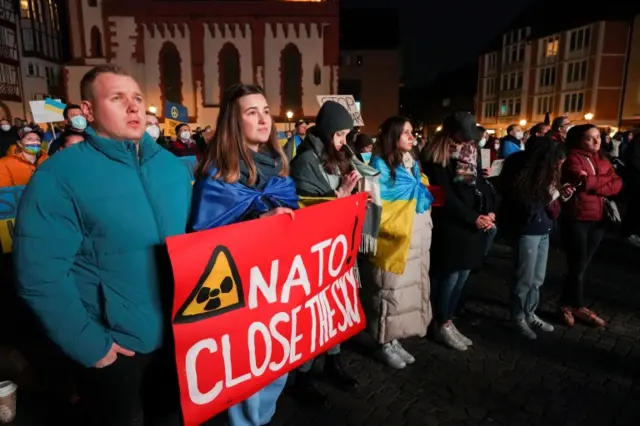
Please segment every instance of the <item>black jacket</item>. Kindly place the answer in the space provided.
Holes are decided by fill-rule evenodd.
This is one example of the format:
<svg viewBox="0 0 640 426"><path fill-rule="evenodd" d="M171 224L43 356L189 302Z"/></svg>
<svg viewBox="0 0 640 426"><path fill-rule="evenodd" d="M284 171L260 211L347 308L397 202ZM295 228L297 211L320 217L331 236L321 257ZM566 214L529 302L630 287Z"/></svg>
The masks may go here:
<svg viewBox="0 0 640 426"><path fill-rule="evenodd" d="M526 158L525 151L511 155L505 162L499 180L499 184L502 195L502 200L500 214L498 215L499 227L504 233L512 237L518 237L524 235L545 235L550 234L552 229L554 220L548 205L544 202L533 202L527 203L523 201L514 185L515 180L519 171L523 169Z"/></svg>

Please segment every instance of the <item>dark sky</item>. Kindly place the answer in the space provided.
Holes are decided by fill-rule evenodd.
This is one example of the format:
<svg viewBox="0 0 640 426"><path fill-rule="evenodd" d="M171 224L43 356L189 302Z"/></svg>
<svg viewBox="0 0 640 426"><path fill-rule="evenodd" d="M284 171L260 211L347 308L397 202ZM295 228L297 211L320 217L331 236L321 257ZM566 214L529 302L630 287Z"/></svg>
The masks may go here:
<svg viewBox="0 0 640 426"><path fill-rule="evenodd" d="M513 19L521 14L535 0L486 0L482 1L463 0L341 0L341 4L346 7L399 7L400 37L403 42L405 59L405 83L409 86L425 86L439 73L449 71L476 60L477 54L508 26Z"/></svg>

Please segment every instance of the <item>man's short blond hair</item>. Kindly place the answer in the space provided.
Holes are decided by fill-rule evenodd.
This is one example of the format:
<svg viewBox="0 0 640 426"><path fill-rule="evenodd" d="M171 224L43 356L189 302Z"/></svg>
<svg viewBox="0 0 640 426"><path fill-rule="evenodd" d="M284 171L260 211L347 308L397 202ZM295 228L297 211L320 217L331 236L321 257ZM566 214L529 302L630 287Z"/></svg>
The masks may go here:
<svg viewBox="0 0 640 426"><path fill-rule="evenodd" d="M96 66L87 72L83 77L80 83L80 92L82 101L89 101L93 100L93 84L99 75L108 73L123 76L132 76L127 69L115 64L104 64Z"/></svg>

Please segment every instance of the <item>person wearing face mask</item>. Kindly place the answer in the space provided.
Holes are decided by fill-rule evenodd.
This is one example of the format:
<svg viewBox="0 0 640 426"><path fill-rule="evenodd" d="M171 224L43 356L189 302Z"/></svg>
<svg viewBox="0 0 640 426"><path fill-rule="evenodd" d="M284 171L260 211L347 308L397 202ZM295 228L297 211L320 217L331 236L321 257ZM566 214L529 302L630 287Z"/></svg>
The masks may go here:
<svg viewBox="0 0 640 426"><path fill-rule="evenodd" d="M0 187L19 186L26 185L35 171L49 156L41 150L42 134L39 132L29 127L24 127L18 131L18 141L14 149L9 150L8 155L0 159Z"/></svg>
<svg viewBox="0 0 640 426"><path fill-rule="evenodd" d="M356 136L354 144L355 148L355 153L359 160L366 164L369 164L371 159L373 150L374 144L372 137L364 133L360 133Z"/></svg>
<svg viewBox="0 0 640 426"><path fill-rule="evenodd" d="M179 157L192 156L196 156L199 160L201 153L194 139L192 139L189 125L185 123L182 123L175 127L176 139L169 144L169 150L175 155Z"/></svg>
<svg viewBox="0 0 640 426"><path fill-rule="evenodd" d="M10 122L6 119L2 119L0 122L0 158L4 157L7 153L7 151L11 145L15 144L17 137L17 130L11 126Z"/></svg>
<svg viewBox="0 0 640 426"><path fill-rule="evenodd" d="M519 125L513 124L507 127L507 135L502 138L500 142L500 150L498 154L500 159L505 159L514 154L522 150L522 141L524 133Z"/></svg>
<svg viewBox="0 0 640 426"><path fill-rule="evenodd" d="M159 126L159 121L155 113L146 110L145 116L146 114L146 133L150 136L159 144L164 147L165 147L163 138L161 138L161 130Z"/></svg>
<svg viewBox="0 0 640 426"><path fill-rule="evenodd" d="M80 134L82 135L86 129L88 125L86 118L82 113L81 106L73 104L68 104L63 112L63 116L66 124L65 132ZM50 144L48 152L50 156L54 154L60 149L62 142L61 136L59 136Z"/></svg>

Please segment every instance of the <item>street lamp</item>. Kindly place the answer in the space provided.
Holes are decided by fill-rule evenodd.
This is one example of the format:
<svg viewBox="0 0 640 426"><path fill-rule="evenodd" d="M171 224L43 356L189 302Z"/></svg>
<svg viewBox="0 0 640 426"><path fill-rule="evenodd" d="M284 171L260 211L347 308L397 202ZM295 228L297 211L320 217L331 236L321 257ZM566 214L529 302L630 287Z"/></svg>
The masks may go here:
<svg viewBox="0 0 640 426"><path fill-rule="evenodd" d="M150 105L149 109L148 107L149 112L153 113L154 114L158 113L157 112L157 108L153 105Z"/></svg>
<svg viewBox="0 0 640 426"><path fill-rule="evenodd" d="M594 118L594 114L589 112L585 114L584 117L587 122L591 121Z"/></svg>
<svg viewBox="0 0 640 426"><path fill-rule="evenodd" d="M291 130L290 126L290 122L293 116L293 112L289 110L289 111L286 112L287 122L287 131L289 131Z"/></svg>
<svg viewBox="0 0 640 426"><path fill-rule="evenodd" d="M442 130L442 126L438 126L436 129L437 133L438 132Z"/></svg>
<svg viewBox="0 0 640 426"><path fill-rule="evenodd" d="M519 125L522 127L526 126L527 122L527 121L528 120L522 119L519 121Z"/></svg>

